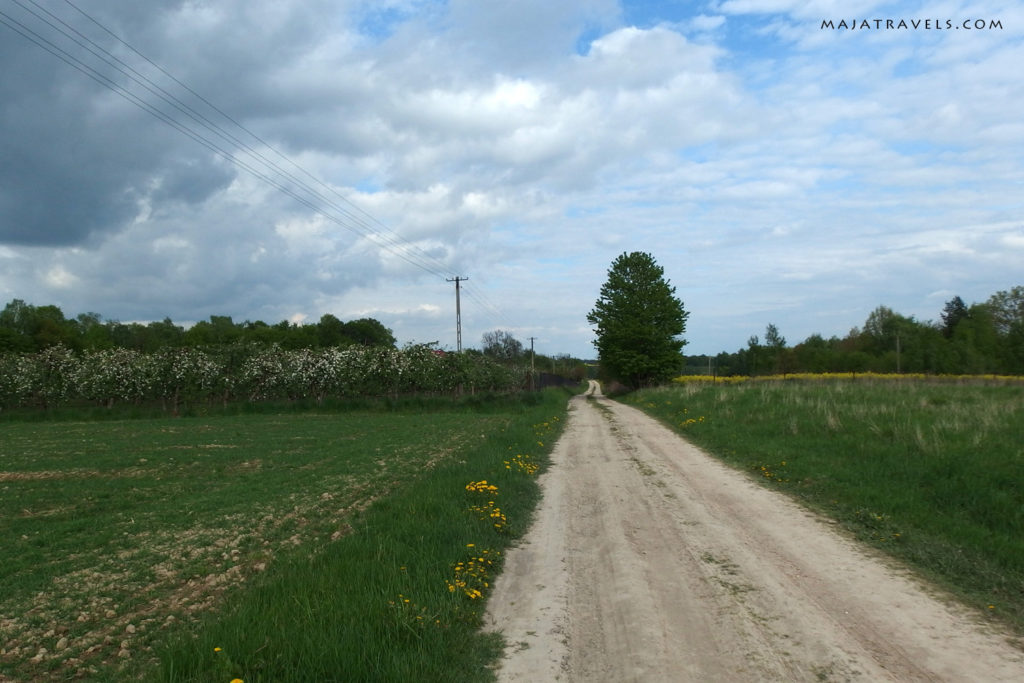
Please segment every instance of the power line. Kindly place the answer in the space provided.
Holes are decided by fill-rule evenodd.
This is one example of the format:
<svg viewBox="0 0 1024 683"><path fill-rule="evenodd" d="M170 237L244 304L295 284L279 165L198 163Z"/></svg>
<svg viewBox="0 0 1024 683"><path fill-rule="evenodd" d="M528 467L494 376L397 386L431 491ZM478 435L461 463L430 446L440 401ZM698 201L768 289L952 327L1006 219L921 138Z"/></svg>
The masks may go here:
<svg viewBox="0 0 1024 683"><path fill-rule="evenodd" d="M202 95L177 78L79 7L69 0L64 0L65 3L159 71L222 117L236 126L279 157L293 166L304 175L333 194L340 200L380 228L379 232L404 242L403 238L392 231L386 225L312 174L275 148L268 142L218 107ZM431 261L443 271L447 266L426 252L420 251L420 256L426 260Z"/></svg>
<svg viewBox="0 0 1024 683"><path fill-rule="evenodd" d="M257 136L165 70L72 3L64 1L202 101L233 124L350 206L351 211L339 205L182 101L33 0L28 1L77 35L80 40L17 0L13 0L17 5L43 23L192 120L200 129L179 120L97 70L8 14L0 11L0 21L30 41L218 155L228 160L341 227L368 240L376 246L435 276L444 277L446 265L389 230L386 226ZM204 129L232 145L235 151L227 149L200 133ZM236 155L240 151L254 160L245 163ZM271 177L272 172L294 184L290 188L281 180ZM263 165L263 171L253 167L254 163ZM374 230L367 219L381 227ZM341 215L333 215L324 205ZM310 196L300 196L300 191Z"/></svg>
<svg viewBox="0 0 1024 683"><path fill-rule="evenodd" d="M68 0L65 2L195 97L260 144L346 204L350 209L342 207L269 159L262 153L236 137L161 87L131 68L133 72L187 109L186 113L194 120L197 116L207 128L227 139L283 176L357 225L361 229L353 231L368 238L378 246L395 254L412 264L440 277L444 276L445 265L422 250L414 250L414 246L392 231L387 226L353 203L332 187L322 181L216 106L211 102L171 74ZM357 212L380 227L375 229L353 211ZM111 55L118 63L124 63ZM105 49L97 45L100 49L109 54Z"/></svg>
<svg viewBox="0 0 1024 683"><path fill-rule="evenodd" d="M323 190L318 189L269 158L263 153L181 99L34 0L26 0L47 16L33 10L20 0L11 0L21 9L145 91L141 93L133 92L127 84L119 83L7 13L0 11L0 22L39 47L217 155L232 163L340 227L370 242L375 246L432 275L456 282L458 309L460 285L466 278L447 278L451 272L448 265L404 238L328 184L321 180L130 44L70 0L63 0L66 4L235 128ZM482 292L470 287L466 292L481 308L485 316L507 321L502 313ZM457 344L461 351L461 311L457 310ZM160 102L174 111L161 109ZM173 111L179 112L185 119L173 115ZM147 100L145 92L157 100Z"/></svg>
<svg viewBox="0 0 1024 683"><path fill-rule="evenodd" d="M274 187L303 205L342 227L364 237L368 236L351 227L310 200L244 162L234 155L168 115L121 86L4 12L0 10L0 21L19 34L143 110L220 156ZM439 274L416 263L400 253L382 246L386 250L414 265L434 274Z"/></svg>
<svg viewBox="0 0 1024 683"><path fill-rule="evenodd" d="M497 327L512 327L512 325L500 310L486 299L478 290L476 287L465 287L464 290L469 298L473 299L481 308L481 312Z"/></svg>

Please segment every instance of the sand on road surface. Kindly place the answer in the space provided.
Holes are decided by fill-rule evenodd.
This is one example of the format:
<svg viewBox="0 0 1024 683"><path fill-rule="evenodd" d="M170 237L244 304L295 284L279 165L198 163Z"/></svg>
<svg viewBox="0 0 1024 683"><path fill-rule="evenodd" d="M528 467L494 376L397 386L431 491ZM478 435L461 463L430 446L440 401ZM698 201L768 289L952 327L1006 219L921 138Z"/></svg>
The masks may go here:
<svg viewBox="0 0 1024 683"><path fill-rule="evenodd" d="M598 384L593 381L587 395L573 398L565 431L552 452L552 465L541 479L544 496L531 530L519 546L510 550L488 606L487 628L503 632L509 644L497 675L501 681L874 681L1024 681L1024 658L1019 641L983 622L979 616L926 587L896 565L848 539L825 520L716 461L640 411L601 397Z"/></svg>

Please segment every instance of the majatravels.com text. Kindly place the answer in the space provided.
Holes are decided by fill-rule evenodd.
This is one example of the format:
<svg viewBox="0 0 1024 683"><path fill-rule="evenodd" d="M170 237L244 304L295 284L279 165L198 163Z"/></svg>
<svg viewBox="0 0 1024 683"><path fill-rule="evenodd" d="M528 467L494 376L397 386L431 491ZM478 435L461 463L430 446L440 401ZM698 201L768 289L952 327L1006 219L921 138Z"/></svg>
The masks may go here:
<svg viewBox="0 0 1024 683"><path fill-rule="evenodd" d="M826 19L821 22L821 29L845 30L987 30L1003 29L1002 20L971 19L960 21L948 19L864 19L838 20Z"/></svg>

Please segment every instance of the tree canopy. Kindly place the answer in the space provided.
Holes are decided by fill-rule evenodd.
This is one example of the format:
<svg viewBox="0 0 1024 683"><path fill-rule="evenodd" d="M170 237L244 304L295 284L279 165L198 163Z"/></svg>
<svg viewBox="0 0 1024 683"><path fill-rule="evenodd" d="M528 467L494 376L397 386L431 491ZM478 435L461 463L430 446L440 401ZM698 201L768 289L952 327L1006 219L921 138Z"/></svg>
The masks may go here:
<svg viewBox="0 0 1024 683"><path fill-rule="evenodd" d="M523 345L509 332L499 329L483 333L481 342L483 354L500 360L512 361L520 358L523 354Z"/></svg>
<svg viewBox="0 0 1024 683"><path fill-rule="evenodd" d="M613 262L594 308L586 318L594 326L597 337L594 343L598 351L602 372L630 388L635 388L665 381L678 374L683 366L682 349L685 343L682 337L688 315L679 299L674 296L675 288L665 279L663 269L650 254L642 252L622 253Z"/></svg>
<svg viewBox="0 0 1024 683"><path fill-rule="evenodd" d="M237 343L277 344L286 349L358 346L394 348L396 341L392 331L375 319L366 318L345 322L330 314L324 314L318 323L299 325L284 321L271 325L261 321L236 323L230 316L211 315L208 320L200 320L187 329L168 318L144 324L139 322L123 323L113 320L104 320L100 314L92 312L79 314L76 318L67 318L57 305L35 306L15 298L0 311L0 352L31 352L59 345L78 351L114 348L126 348L146 352L152 352L165 347L195 347L222 346Z"/></svg>
<svg viewBox="0 0 1024 683"><path fill-rule="evenodd" d="M887 306L879 306L870 312L862 327L853 329L843 338L812 334L805 341L789 347L774 325L769 324L763 345L756 335L751 337L747 348L731 353L723 352L711 359L706 355L688 357L686 374L755 375L801 372L905 372L935 374L991 374L1024 375L1024 286L994 293L986 302L967 305L959 295L946 302L937 321L920 321L911 316L902 315Z"/></svg>

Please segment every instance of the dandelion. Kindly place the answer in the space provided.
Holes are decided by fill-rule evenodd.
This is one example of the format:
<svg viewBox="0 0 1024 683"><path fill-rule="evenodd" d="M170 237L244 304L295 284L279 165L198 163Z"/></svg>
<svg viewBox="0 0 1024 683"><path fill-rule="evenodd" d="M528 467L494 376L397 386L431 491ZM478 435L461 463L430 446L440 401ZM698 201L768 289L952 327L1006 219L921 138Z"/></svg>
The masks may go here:
<svg viewBox="0 0 1024 683"><path fill-rule="evenodd" d="M222 648L218 647L215 647L214 650L214 652L218 652L218 653L222 651Z"/></svg>
<svg viewBox="0 0 1024 683"><path fill-rule="evenodd" d="M244 683L243 679L237 678L235 678L231 680L230 683Z"/></svg>
<svg viewBox="0 0 1024 683"><path fill-rule="evenodd" d="M511 471L514 466L517 471L532 475L538 471L539 466L533 463L527 461L531 459L529 455L518 454L510 460L503 461L507 470Z"/></svg>

